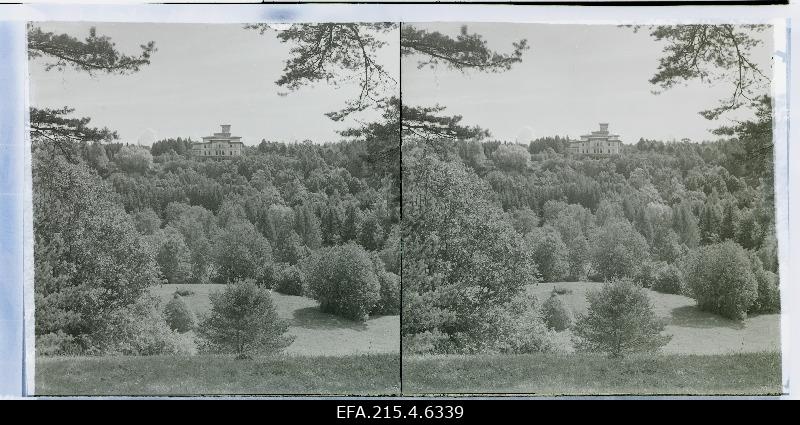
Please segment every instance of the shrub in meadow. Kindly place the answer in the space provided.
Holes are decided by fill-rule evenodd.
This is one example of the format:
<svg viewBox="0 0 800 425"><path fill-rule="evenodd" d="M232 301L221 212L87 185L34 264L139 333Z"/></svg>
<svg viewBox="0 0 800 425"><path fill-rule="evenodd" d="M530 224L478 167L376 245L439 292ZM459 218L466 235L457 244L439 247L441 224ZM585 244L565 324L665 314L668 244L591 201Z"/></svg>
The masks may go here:
<svg viewBox="0 0 800 425"><path fill-rule="evenodd" d="M749 256L746 250L731 240L720 243L701 247L695 252L685 257L683 266L686 285L701 310L716 313L728 318L736 320L743 320L758 296L758 282L753 272Z"/></svg>
<svg viewBox="0 0 800 425"><path fill-rule="evenodd" d="M499 326L495 330L487 328L485 332L497 332L499 337L493 346L488 346L486 351L497 351L510 354L520 354L550 352L555 349L554 334L545 323L536 306L537 301L535 297L523 294L511 302L498 308L497 313Z"/></svg>
<svg viewBox="0 0 800 425"><path fill-rule="evenodd" d="M556 295L563 295L572 294L573 290L568 288L562 287L555 287L555 285L552 291L551 290L551 295L555 294Z"/></svg>
<svg viewBox="0 0 800 425"><path fill-rule="evenodd" d="M673 264L663 264L656 272L653 280L652 289L658 292L670 294L678 294L682 293L681 274L679 268Z"/></svg>
<svg viewBox="0 0 800 425"><path fill-rule="evenodd" d="M637 352L655 352L668 343L672 336L662 335L665 325L663 321L657 318L645 290L628 278L621 278L604 283L600 290L587 292L588 311L586 315L579 316L573 328L573 342L577 351L588 352L605 352L611 357L623 357L626 353Z"/></svg>
<svg viewBox="0 0 800 425"><path fill-rule="evenodd" d="M226 285L224 291L210 293L211 313L202 320L196 331L201 339L201 349L206 352L235 354L237 359L248 359L254 354L273 354L282 350L293 342L294 337L287 335L289 324L279 317L268 291L260 287L251 279L235 281Z"/></svg>
<svg viewBox="0 0 800 425"><path fill-rule="evenodd" d="M368 318L369 313L380 299L380 284L374 265L366 251L360 246L352 242L347 244L323 248L315 252L308 260L306 264L306 275L308 287L312 295L319 303L322 311L338 315L352 320L363 321Z"/></svg>
<svg viewBox="0 0 800 425"><path fill-rule="evenodd" d="M175 295L178 295L184 297L191 296L195 294L196 293L192 290L187 288L177 288L174 292Z"/></svg>
<svg viewBox="0 0 800 425"><path fill-rule="evenodd" d="M196 319L194 313L188 306L181 295L175 294L173 298L166 305L164 311L164 318L171 329L181 333L185 333L194 328L196 324Z"/></svg>
<svg viewBox="0 0 800 425"><path fill-rule="evenodd" d="M573 324L574 319L572 313L562 300L554 293L542 304L542 316L547 327L556 331L562 331L570 328Z"/></svg>
<svg viewBox="0 0 800 425"><path fill-rule="evenodd" d="M131 305L116 311L111 315L102 330L95 335L91 344L92 349L84 354L135 355L191 354L191 344L187 343L186 337L171 329L163 317L159 300L153 296L145 295Z"/></svg>
<svg viewBox="0 0 800 425"><path fill-rule="evenodd" d="M304 294L305 277L302 271L295 265L286 265L277 268L275 274L275 290L283 294L289 295L300 296Z"/></svg>

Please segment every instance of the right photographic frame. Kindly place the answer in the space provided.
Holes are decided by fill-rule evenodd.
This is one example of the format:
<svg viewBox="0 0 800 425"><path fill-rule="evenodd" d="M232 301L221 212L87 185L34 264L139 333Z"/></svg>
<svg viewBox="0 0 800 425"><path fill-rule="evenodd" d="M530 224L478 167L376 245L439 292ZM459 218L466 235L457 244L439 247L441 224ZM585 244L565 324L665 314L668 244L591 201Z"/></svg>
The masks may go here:
<svg viewBox="0 0 800 425"><path fill-rule="evenodd" d="M450 23L403 23L401 29L402 145L402 376L404 394L662 395L766 395L783 393L778 234L784 225L776 205L786 199L785 182L775 180L785 172L783 159L777 161L775 140L785 124L784 64L778 65L776 46L786 29L773 23L643 25Z"/></svg>

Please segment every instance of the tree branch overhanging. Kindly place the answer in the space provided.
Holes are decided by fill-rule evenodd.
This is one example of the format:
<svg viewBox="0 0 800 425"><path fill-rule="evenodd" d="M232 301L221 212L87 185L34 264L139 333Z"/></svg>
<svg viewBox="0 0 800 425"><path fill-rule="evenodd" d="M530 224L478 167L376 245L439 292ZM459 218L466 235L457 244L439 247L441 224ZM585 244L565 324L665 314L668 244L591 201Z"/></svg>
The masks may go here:
<svg viewBox="0 0 800 425"><path fill-rule="evenodd" d="M29 24L28 33L28 55L30 59L37 58L47 58L52 61L46 63L45 67L47 71L54 69L61 71L71 67L77 70L93 74L99 72L122 75L137 72L145 65L149 65L151 56L156 50L155 44L152 40L146 44L140 45L141 52L137 55L126 55L119 52L109 37L105 36L98 36L94 27L90 29L88 37L84 40L80 40L67 34L58 34L44 31L40 28Z"/></svg>
<svg viewBox="0 0 800 425"><path fill-rule="evenodd" d="M633 27L635 32L646 27L654 40L666 42L658 67L650 83L665 90L694 79L711 84L728 80L732 85L731 98L720 101L720 106L700 112L706 119L715 119L724 113L748 105L757 98L768 92L770 79L752 59L752 49L761 45L762 41L755 36L770 27L766 25L671 25L643 27L639 26Z"/></svg>

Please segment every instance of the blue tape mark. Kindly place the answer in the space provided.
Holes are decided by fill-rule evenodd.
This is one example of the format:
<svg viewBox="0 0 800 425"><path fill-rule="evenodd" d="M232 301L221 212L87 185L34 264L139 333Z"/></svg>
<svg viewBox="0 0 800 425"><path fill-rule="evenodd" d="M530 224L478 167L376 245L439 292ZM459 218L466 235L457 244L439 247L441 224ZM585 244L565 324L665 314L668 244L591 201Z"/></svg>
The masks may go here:
<svg viewBox="0 0 800 425"><path fill-rule="evenodd" d="M24 22L0 22L0 397L18 397L23 395L24 366L23 275L23 228L24 140L24 100L25 28Z"/></svg>

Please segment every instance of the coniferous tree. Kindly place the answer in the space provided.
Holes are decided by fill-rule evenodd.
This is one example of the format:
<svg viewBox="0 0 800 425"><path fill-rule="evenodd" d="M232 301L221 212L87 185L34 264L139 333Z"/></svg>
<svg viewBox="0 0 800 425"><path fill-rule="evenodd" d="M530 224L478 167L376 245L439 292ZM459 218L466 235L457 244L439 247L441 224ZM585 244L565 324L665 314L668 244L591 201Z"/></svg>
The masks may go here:
<svg viewBox="0 0 800 425"><path fill-rule="evenodd" d="M288 330L288 323L279 317L269 293L266 289L260 288L251 280L237 280L226 285L224 291L211 293L209 297L211 304L211 312L198 326L198 334L204 342L201 348L210 352L235 354L237 359L248 359L254 354L274 354L289 346L295 338L286 334Z"/></svg>

